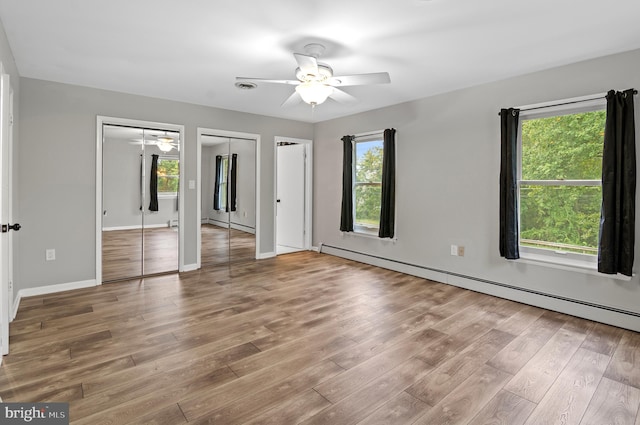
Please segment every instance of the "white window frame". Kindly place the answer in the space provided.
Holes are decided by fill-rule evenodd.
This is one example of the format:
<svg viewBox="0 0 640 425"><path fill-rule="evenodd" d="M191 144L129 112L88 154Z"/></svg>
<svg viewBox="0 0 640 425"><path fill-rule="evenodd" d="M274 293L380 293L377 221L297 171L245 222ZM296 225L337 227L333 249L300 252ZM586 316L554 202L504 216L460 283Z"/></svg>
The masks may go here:
<svg viewBox="0 0 640 425"><path fill-rule="evenodd" d="M219 201L220 211L225 213L228 209L227 201L228 201L229 182L230 166L230 154L225 154L221 156L220 178L219 183L218 196L220 197ZM221 189L224 187L224 190Z"/></svg>
<svg viewBox="0 0 640 425"><path fill-rule="evenodd" d="M518 161L517 165L518 211L520 215L520 189L523 184L577 186L601 186L601 181L593 180L545 180L541 181L531 180L522 180L522 123L527 120L551 117L553 116L568 115L601 110L606 110L606 100L603 96L586 101L579 98L553 102L554 106L547 106L543 104L520 108L530 110L521 110L518 127ZM541 263L562 268L586 270L597 274L597 255L574 253L561 250L544 249L520 245L520 227L518 233L520 258L526 262ZM520 225L522 219L518 215L518 224Z"/></svg>
<svg viewBox="0 0 640 425"><path fill-rule="evenodd" d="M376 183L358 183L356 179L357 155L357 144L362 143L376 141L384 141L384 131L377 131L355 136L353 142L352 156L353 154L352 163L352 199L353 209L352 213L353 217L354 228L353 232L358 234L377 237L379 230L379 221L377 226L372 226L356 225L356 186L378 186L382 187L382 182ZM382 200L380 198L380 206Z"/></svg>
<svg viewBox="0 0 640 425"><path fill-rule="evenodd" d="M179 189L175 192L162 192L158 191L158 198L169 199L178 197L178 193ZM161 161L163 160L167 160L178 161L179 168L181 166L179 157L177 156L166 155L164 156L159 156L158 160ZM180 176L179 174L172 177L179 179L178 180L180 185Z"/></svg>

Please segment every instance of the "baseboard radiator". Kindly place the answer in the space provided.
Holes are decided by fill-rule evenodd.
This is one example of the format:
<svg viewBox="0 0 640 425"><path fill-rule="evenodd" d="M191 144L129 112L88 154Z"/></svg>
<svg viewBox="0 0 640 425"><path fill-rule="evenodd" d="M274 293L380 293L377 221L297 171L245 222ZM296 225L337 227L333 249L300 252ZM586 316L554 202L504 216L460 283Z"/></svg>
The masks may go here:
<svg viewBox="0 0 640 425"><path fill-rule="evenodd" d="M391 259L330 245L320 244L318 252L344 258L412 275L430 280L463 288L534 306L567 314L635 331L640 333L640 313L572 298L542 292L505 283L493 281L472 276Z"/></svg>

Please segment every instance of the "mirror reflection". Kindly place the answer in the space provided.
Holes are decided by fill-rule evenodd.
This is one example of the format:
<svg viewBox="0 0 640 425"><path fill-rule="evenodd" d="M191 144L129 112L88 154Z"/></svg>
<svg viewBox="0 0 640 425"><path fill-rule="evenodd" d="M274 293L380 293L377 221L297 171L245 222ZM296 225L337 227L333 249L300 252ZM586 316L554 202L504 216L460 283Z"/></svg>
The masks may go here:
<svg viewBox="0 0 640 425"><path fill-rule="evenodd" d="M178 216L179 168L179 132L111 125L103 125L103 158L102 273L104 282L121 280L178 270Z"/></svg>
<svg viewBox="0 0 640 425"><path fill-rule="evenodd" d="M212 135L202 135L201 171L202 187L201 260L202 266L218 265L254 259L256 250L255 242L256 224L256 192L255 188L256 150L255 140L223 137Z"/></svg>

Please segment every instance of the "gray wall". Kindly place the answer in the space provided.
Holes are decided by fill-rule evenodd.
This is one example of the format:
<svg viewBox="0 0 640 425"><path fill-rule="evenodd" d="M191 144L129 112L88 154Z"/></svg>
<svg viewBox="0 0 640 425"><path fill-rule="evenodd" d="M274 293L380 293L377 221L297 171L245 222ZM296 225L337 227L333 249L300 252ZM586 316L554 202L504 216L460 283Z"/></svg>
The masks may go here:
<svg viewBox="0 0 640 425"><path fill-rule="evenodd" d="M635 275L630 282L604 277L505 260L499 257L498 248L499 169L500 157L499 108L517 106L605 92L610 89L640 88L640 50L625 53L449 93L317 124L314 136L314 245L325 244L380 257L556 295L640 313L640 279ZM340 234L339 229L341 197L342 151L340 139L343 135L390 128L397 128L397 180L396 197L397 243L386 242L375 239ZM464 245L466 249L465 257L450 256L450 244ZM640 256L640 226L636 226L636 259ZM636 122L640 122L640 107L636 107Z"/></svg>
<svg viewBox="0 0 640 425"><path fill-rule="evenodd" d="M251 229L255 229L255 223L256 219L255 212L255 144L252 140L232 139L230 146L230 152L237 155L237 188L236 211L231 212L230 222L232 227L247 231Z"/></svg>
<svg viewBox="0 0 640 425"><path fill-rule="evenodd" d="M211 146L202 146L201 155L201 218L202 222L206 222L210 218L218 219L220 212L213 210L214 180L215 182L215 158L218 150L223 150L228 153L228 149L224 143L221 147L217 145Z"/></svg>
<svg viewBox="0 0 640 425"><path fill-rule="evenodd" d="M15 256L21 279L15 283L17 289L95 279L95 195L96 119L97 115L185 125L185 160L183 164L187 180L196 180L196 147L197 127L261 134L261 188L261 225L262 233L260 253L273 252L274 136L283 134L298 138L311 138L313 130L312 124L279 119L189 104L26 78L22 78L20 97L20 151L18 195L20 204L18 218L24 226L20 232L21 240ZM185 264L196 264L196 191L187 188L185 198ZM56 261L45 262L45 248L56 248Z"/></svg>
<svg viewBox="0 0 640 425"><path fill-rule="evenodd" d="M202 166L201 170L202 176L202 216L203 221L207 219L215 220L216 224L221 222L230 223L231 227L252 233L255 233L256 215L256 193L255 188L256 156L255 141L240 139L226 139L230 142L211 146L202 146ZM215 186L215 161L216 155L227 155L236 153L238 156L236 212L217 211L213 209L213 198Z"/></svg>
<svg viewBox="0 0 640 425"><path fill-rule="evenodd" d="M103 150L103 208L104 212L102 226L104 230L116 230L124 228L141 228L143 224L143 218L140 210L141 198L140 165L141 146L131 144L129 140L104 136ZM169 153L162 152L157 146L147 145L144 152L145 158L145 175L144 179L145 199L141 202L144 206L144 227L168 226L169 221L178 219L178 196L165 197L158 195L158 211L149 211L150 195L151 163L153 154L177 158L180 153L174 150Z"/></svg>

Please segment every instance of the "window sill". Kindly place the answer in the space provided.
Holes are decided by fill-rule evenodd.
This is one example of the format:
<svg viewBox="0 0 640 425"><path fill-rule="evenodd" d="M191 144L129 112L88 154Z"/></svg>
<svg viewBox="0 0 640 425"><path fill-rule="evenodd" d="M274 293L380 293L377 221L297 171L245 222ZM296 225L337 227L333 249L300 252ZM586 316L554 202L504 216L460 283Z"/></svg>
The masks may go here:
<svg viewBox="0 0 640 425"><path fill-rule="evenodd" d="M158 199L175 199L179 196L177 194L173 193L169 194L165 194L159 193L158 195Z"/></svg>
<svg viewBox="0 0 640 425"><path fill-rule="evenodd" d="M597 270L597 263L593 262L576 259L563 258L559 258L548 255L520 252L520 258L515 262L529 264L577 272L601 277L605 277L617 280L630 281L631 277L622 274L612 275L600 273Z"/></svg>
<svg viewBox="0 0 640 425"><path fill-rule="evenodd" d="M398 238L380 238L378 235L377 230L374 232L368 232L360 230L355 230L352 232L341 232L343 237L348 236L360 237L365 238L375 239L375 240L391 242L395 244Z"/></svg>

